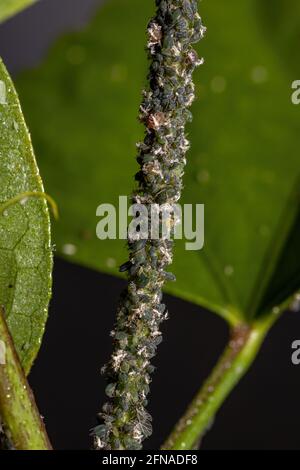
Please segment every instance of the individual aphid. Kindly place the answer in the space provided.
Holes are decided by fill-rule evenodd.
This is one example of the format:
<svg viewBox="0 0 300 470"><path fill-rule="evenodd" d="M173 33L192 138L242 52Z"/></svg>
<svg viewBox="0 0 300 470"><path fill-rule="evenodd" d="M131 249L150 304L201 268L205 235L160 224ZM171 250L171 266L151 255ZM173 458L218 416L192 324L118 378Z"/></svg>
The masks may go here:
<svg viewBox="0 0 300 470"><path fill-rule="evenodd" d="M115 383L112 383L108 384L105 390L106 395L111 398L115 395L116 385Z"/></svg>
<svg viewBox="0 0 300 470"><path fill-rule="evenodd" d="M169 272L163 272L163 274L166 280L169 281L174 281L172 282L176 281L176 277L173 273Z"/></svg>
<svg viewBox="0 0 300 470"><path fill-rule="evenodd" d="M98 425L91 429L91 435L95 435L101 438L105 437L105 436L107 432L107 428L106 426L102 424L103 425Z"/></svg>
<svg viewBox="0 0 300 470"><path fill-rule="evenodd" d="M146 254L145 248L140 248L140 249L134 252L133 251L131 256L134 265L138 265L139 266L145 262L147 257L147 252Z"/></svg>
<svg viewBox="0 0 300 470"><path fill-rule="evenodd" d="M129 270L131 268L132 264L130 261L125 262L123 265L120 266L119 271L120 272L125 272Z"/></svg>
<svg viewBox="0 0 300 470"><path fill-rule="evenodd" d="M123 345L124 348L128 342L128 334L123 331L117 331L115 334L115 338L118 342L119 340L120 345Z"/></svg>

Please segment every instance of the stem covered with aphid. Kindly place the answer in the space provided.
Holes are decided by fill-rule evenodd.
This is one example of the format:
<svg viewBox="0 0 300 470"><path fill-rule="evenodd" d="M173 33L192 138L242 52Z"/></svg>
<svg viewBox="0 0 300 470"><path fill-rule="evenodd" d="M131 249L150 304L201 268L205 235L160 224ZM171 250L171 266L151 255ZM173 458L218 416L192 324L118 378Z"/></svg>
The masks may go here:
<svg viewBox="0 0 300 470"><path fill-rule="evenodd" d="M147 129L144 141L138 144L138 161L140 169L136 176L138 187L132 197L134 204L142 204L149 208L153 204L168 204L172 206L178 202L182 188L182 179L186 162L185 156L189 146L185 133L185 125L191 118L190 107L194 99L194 87L192 76L195 67L203 63L191 45L202 38L205 31L198 13L196 0L156 0L157 10L156 15L148 24L148 46L151 62L149 76L149 88L144 92L143 101L140 107L140 119ZM175 277L165 269L172 263L173 241L163 238L152 240L149 227L149 237L137 239L128 234L129 261L120 268L128 271L128 286L121 296L115 328L112 334L114 341L114 350L109 363L104 367L108 382L106 393L109 399L99 416L100 424L93 431L95 445L96 449L140 449L143 440L151 434L151 418L145 409L153 367L150 363L162 338L160 330L160 323L167 318L166 308L162 301L162 287L166 281Z"/></svg>

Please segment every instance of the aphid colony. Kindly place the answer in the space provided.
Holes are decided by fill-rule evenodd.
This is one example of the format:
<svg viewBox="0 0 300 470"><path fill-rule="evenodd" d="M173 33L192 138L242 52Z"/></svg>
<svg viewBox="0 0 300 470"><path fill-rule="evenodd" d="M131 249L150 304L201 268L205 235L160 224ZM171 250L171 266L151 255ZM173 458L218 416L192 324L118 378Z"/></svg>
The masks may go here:
<svg viewBox="0 0 300 470"><path fill-rule="evenodd" d="M134 203L151 204L175 203L179 200L182 188L182 178L186 162L185 155L189 147L185 134L185 125L192 117L189 108L194 99L194 85L192 81L192 74L196 66L202 63L191 45L203 37L205 29L197 12L197 0L156 0L157 13L148 26L148 46L151 63L149 77L149 89L143 92L143 99L140 109L140 120L144 123L146 130L144 141L138 144L138 162L141 170L135 175L139 185L132 198ZM156 352L156 348L162 340L160 325L167 317L166 307L162 302L162 288L166 280L174 280L174 276L165 270L172 261L172 252L173 242L169 240L152 240L128 240L130 260L121 267L121 271L128 271L128 288L123 293L120 300L115 328L112 334L114 342L114 350L109 362L104 368L108 382L106 393L109 399L99 416L100 424L93 431L96 449L140 449L143 439L151 434L151 418L145 409L151 380L150 375L154 369L150 362Z"/></svg>

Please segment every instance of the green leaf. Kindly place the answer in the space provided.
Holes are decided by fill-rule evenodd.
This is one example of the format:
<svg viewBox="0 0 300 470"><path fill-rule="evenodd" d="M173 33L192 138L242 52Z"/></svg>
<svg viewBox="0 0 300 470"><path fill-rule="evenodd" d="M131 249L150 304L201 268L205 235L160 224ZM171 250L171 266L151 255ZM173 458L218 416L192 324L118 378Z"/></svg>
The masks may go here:
<svg viewBox="0 0 300 470"><path fill-rule="evenodd" d="M233 322L258 315L287 294L284 285L288 284L288 290L299 287L299 242L291 248L289 242L299 209L299 200L293 196L300 172L298 141L300 126L300 108L291 104L291 83L296 78L282 57L291 46L289 34L295 30L287 27L282 39L286 43L280 55L277 50L273 33L268 28L262 9L256 0L239 1L207 0L201 4L201 12L208 29L207 39L199 45L199 53L205 57L207 64L196 73L197 102L193 106L194 120L188 131L193 145L189 154L183 203L205 203L205 248L201 251L185 251L184 241L177 244L173 269L178 281L167 286L169 292L207 307ZM153 0L111 0L101 10L86 31L62 37L40 69L24 74L18 82L37 147L43 157L41 163L49 187L61 209L62 221L55 234L58 252L71 260L108 273L117 274L117 266L127 258L124 241L100 241L95 238L96 208L102 202L118 204L118 195L130 194L137 166L135 162L135 142L142 138L142 129L135 120L147 69L144 50L146 24L153 11ZM297 21L283 0L281 6L286 16ZM292 248L295 267L288 262ZM282 260L286 260L287 266L281 271ZM266 7L269 1L261 0Z"/></svg>
<svg viewBox="0 0 300 470"><path fill-rule="evenodd" d="M300 66L299 61L295 60L298 52L298 46L300 39L299 19L300 11L300 3L296 0L289 0L286 2L283 0L272 0L272 8L270 8L270 4L266 1L256 0L258 10L262 18L264 30L264 34L269 36L274 48L279 52L281 60L283 61L285 66L295 74L293 77L295 79L299 78Z"/></svg>
<svg viewBox="0 0 300 470"><path fill-rule="evenodd" d="M0 0L0 22L2 22L10 17L11 17L37 1L38 0Z"/></svg>
<svg viewBox="0 0 300 470"><path fill-rule="evenodd" d="M28 197L30 193L43 192L43 187L36 163L29 134L22 113L16 92L12 82L1 60L0 62L0 302L5 308L6 320L25 372L28 372L37 353L40 345L45 325L51 289L52 251L50 241L50 228L48 210L44 198Z"/></svg>

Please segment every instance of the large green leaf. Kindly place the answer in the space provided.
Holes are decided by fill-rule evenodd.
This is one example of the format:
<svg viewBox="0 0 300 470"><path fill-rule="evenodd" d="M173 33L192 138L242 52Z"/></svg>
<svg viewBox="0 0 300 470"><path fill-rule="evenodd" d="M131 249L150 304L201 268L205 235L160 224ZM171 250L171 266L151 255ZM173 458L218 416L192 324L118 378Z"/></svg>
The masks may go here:
<svg viewBox="0 0 300 470"><path fill-rule="evenodd" d="M51 286L52 256L48 210L44 199L33 197L22 197L18 203L13 201L23 194L43 192L43 187L34 156L29 134L25 123L17 96L10 78L1 60L0 63L0 216L0 302L5 308L6 320L25 371L28 372L39 348L44 329L46 319ZM6 207L3 212L4 203Z"/></svg>
<svg viewBox="0 0 300 470"><path fill-rule="evenodd" d="M300 4L298 0L289 0L285 1L281 0L272 0L272 8L270 8L270 3L266 0L256 0L257 8L262 19L262 33L266 35L272 43L274 48L278 51L283 64L294 73L293 79L299 79L300 65L299 60L296 60L298 51L298 46L300 39L300 30L299 26Z"/></svg>
<svg viewBox="0 0 300 470"><path fill-rule="evenodd" d="M207 38L199 47L199 51L206 59L206 65L196 73L197 102L193 106L194 120L188 131L193 145L189 154L183 201L187 203L206 203L205 248L201 251L185 251L183 242L177 242L174 267L178 282L168 285L168 291L209 308L230 319L254 316L299 286L299 244L296 236L292 249L289 243L299 207L298 199L293 196L300 172L299 150L300 109L290 103L291 83L295 78L282 56L291 48L289 32L295 31L286 20L283 54L274 46L277 29L272 30L261 5L255 0L207 0L200 5L201 13L208 28ZM103 202L117 203L119 195L130 193L133 186L133 175L136 171L135 144L143 132L136 119L141 89L145 81L146 65L144 50L146 24L154 9L153 0L111 0L101 10L90 26L83 32L67 36L58 42L41 68L23 75L18 82L36 145L42 158L41 165L51 191L58 201L61 209L62 221L55 234L58 252L79 263L117 275L117 266L127 258L123 241L98 241L95 235L97 205ZM286 2L277 0L288 18L296 21ZM282 261L293 258L295 265L282 268ZM268 0L261 0L265 7L269 6Z"/></svg>
<svg viewBox="0 0 300 470"><path fill-rule="evenodd" d="M0 0L0 22L1 22L18 13L25 8L32 4L36 2L38 0Z"/></svg>

